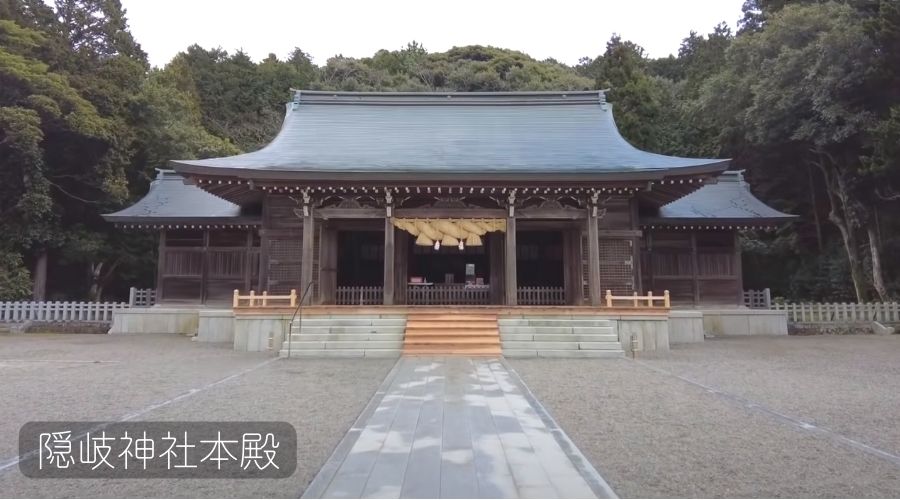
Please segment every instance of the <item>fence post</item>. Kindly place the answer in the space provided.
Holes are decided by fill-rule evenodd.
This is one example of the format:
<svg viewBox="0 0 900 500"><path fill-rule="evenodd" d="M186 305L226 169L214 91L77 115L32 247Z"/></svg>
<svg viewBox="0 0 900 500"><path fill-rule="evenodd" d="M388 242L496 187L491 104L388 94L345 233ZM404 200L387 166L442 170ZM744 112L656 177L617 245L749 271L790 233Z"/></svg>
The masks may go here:
<svg viewBox="0 0 900 500"><path fill-rule="evenodd" d="M129 305L130 307L134 307L136 303L136 299L137 291L136 287L130 287L129 292Z"/></svg>
<svg viewBox="0 0 900 500"><path fill-rule="evenodd" d="M671 308L670 298L670 294L669 290L664 290L664 307L667 308Z"/></svg>
<svg viewBox="0 0 900 500"><path fill-rule="evenodd" d="M607 290L606 293L606 303L607 307L612 307L612 302L613 302L611 290Z"/></svg>

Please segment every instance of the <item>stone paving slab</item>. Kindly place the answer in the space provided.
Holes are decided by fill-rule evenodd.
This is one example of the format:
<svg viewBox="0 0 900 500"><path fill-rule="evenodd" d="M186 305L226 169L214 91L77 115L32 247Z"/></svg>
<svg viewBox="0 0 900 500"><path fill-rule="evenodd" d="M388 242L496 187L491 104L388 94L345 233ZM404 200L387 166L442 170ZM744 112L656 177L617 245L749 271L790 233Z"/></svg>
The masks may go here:
<svg viewBox="0 0 900 500"><path fill-rule="evenodd" d="M608 498L616 496L514 373L500 359L452 357L406 357L400 359L375 397L304 494L304 498Z"/></svg>

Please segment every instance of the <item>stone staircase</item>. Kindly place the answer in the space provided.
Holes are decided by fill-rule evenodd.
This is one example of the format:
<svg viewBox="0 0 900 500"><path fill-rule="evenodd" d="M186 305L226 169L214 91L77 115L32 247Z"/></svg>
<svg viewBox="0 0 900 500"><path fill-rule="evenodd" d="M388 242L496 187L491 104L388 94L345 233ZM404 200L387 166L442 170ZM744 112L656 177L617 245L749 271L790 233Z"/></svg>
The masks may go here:
<svg viewBox="0 0 900 500"><path fill-rule="evenodd" d="M501 346L496 313L491 313L462 311L457 313L447 312L432 312L410 313L407 318L403 351L403 355L455 355L478 356L501 356Z"/></svg>
<svg viewBox="0 0 900 500"><path fill-rule="evenodd" d="M602 358L616 358L624 356L614 321L600 317L578 315L564 316L554 315L552 316L520 316L504 317L498 320L503 355L509 357Z"/></svg>
<svg viewBox="0 0 900 500"><path fill-rule="evenodd" d="M290 357L398 357L403 349L406 319L404 315L375 314L371 315L330 314L326 315L304 316L301 321L297 320L291 325L290 344ZM288 342L286 338L279 352L279 356L286 357L288 353Z"/></svg>

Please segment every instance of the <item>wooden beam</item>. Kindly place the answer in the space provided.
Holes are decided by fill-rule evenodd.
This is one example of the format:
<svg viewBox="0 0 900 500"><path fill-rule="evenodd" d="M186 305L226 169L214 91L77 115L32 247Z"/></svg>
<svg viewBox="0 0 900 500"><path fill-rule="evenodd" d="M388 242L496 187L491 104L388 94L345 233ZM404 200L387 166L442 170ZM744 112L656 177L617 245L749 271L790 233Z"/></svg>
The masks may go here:
<svg viewBox="0 0 900 500"><path fill-rule="evenodd" d="M422 208L416 208L394 209L394 216L400 218L502 218L506 217L506 212L502 209L470 208L432 208L424 207Z"/></svg>
<svg viewBox="0 0 900 500"><path fill-rule="evenodd" d="M641 238L643 235L643 231L638 229L625 229L621 230L605 229L598 229L598 236L606 238L619 238L624 239L637 238Z"/></svg>
<svg viewBox="0 0 900 500"><path fill-rule="evenodd" d="M547 209L533 208L531 209L522 209L517 211L516 216L521 219L551 219L578 220L587 218L587 211L579 209Z"/></svg>
<svg viewBox="0 0 900 500"><path fill-rule="evenodd" d="M314 217L322 219L379 219L384 217L384 208L322 208L317 210Z"/></svg>
<svg viewBox="0 0 900 500"><path fill-rule="evenodd" d="M505 236L505 285L506 305L511 306L517 305L517 266L516 243L516 220L514 216L507 217L507 226Z"/></svg>
<svg viewBox="0 0 900 500"><path fill-rule="evenodd" d="M383 301L384 305L394 305L395 281L395 229L389 217L385 217L384 222L384 250Z"/></svg>
<svg viewBox="0 0 900 500"><path fill-rule="evenodd" d="M588 277L590 305L596 307L601 305L602 299L600 284L600 269L599 236L598 219L592 212L586 221L587 225L588 251Z"/></svg>
<svg viewBox="0 0 900 500"><path fill-rule="evenodd" d="M309 213L303 217L302 240L301 275L301 288L297 291L302 295L306 290L308 285L313 279L315 224L313 214L313 207L309 206ZM304 305L312 303L311 292L305 299Z"/></svg>

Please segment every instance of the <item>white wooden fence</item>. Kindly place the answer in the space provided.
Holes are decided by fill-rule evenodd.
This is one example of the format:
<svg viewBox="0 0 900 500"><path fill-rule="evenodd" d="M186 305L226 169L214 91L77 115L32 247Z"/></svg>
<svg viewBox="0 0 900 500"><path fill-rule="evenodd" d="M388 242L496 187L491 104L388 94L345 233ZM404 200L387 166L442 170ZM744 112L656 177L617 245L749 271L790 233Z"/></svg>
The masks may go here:
<svg viewBox="0 0 900 500"><path fill-rule="evenodd" d="M900 322L900 302L881 302L879 303L800 303L772 304L772 309L786 311L789 323L850 323L876 321L887 323L895 323Z"/></svg>
<svg viewBox="0 0 900 500"><path fill-rule="evenodd" d="M114 311L125 309L129 307L128 303L120 302L35 302L18 301L14 302L0 302L0 322L46 321L48 322L67 321L108 322L112 321Z"/></svg>

